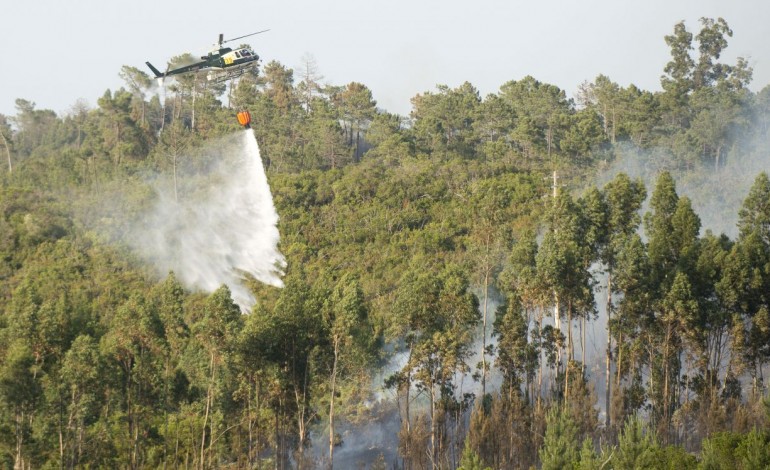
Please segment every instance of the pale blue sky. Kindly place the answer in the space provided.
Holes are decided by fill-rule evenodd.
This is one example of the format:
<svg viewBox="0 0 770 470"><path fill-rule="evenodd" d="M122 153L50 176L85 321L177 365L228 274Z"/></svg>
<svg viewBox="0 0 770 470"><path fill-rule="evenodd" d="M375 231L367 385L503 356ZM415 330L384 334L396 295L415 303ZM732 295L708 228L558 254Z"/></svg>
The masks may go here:
<svg viewBox="0 0 770 470"><path fill-rule="evenodd" d="M435 89L436 83L455 87L468 80L484 94L497 92L501 84L528 76L556 85L573 97L580 83L603 73L623 86L633 83L646 90L656 91L670 52L663 39L681 19L692 33L699 31L698 17L724 17L734 32L722 60L732 64L739 55L747 58L754 69L753 91L770 84L770 2L762 0L589 0L477 1L399 0L202 1L198 0L4 0L0 14L0 56L4 58L0 78L0 113L13 115L15 98L33 100L39 107L65 113L80 97L93 106L106 89L116 89L123 85L117 74L123 64L144 68L146 59L161 68L171 56L186 52L203 55L220 32L231 38L270 27L270 32L246 39L266 63L273 59L296 69L308 53L314 58L325 82L341 86L354 80L369 86L381 108L406 115L411 109L410 100L415 94Z"/></svg>

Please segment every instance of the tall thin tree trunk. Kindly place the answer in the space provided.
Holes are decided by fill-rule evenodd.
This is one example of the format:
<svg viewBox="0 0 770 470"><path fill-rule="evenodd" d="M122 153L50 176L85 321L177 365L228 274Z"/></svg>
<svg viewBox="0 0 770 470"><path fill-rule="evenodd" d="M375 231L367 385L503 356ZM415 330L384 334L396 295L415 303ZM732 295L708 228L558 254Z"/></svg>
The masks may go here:
<svg viewBox="0 0 770 470"><path fill-rule="evenodd" d="M586 317L584 314L581 318L580 330L581 336L581 375L585 373L586 357L586 339L587 331L586 333L587 326L587 322Z"/></svg>
<svg viewBox="0 0 770 470"><path fill-rule="evenodd" d="M252 385L250 380L249 382L247 394L247 432L248 436L247 443L247 462L250 469L254 466L253 455L254 450L253 443L253 417L252 404L251 387ZM256 383L255 386L255 393L257 393L256 390Z"/></svg>
<svg viewBox="0 0 770 470"><path fill-rule="evenodd" d="M127 366L126 395L127 419L128 423L128 432L129 442L131 442L131 450L129 453L129 466L132 470L136 468L135 456L134 452L135 446L132 441L134 433L133 430L135 424L134 422L131 395L131 369L132 365L130 363L126 363Z"/></svg>
<svg viewBox="0 0 770 470"><path fill-rule="evenodd" d="M537 398L538 410L540 404L542 393L543 371L543 353L542 346L539 350L539 363L537 385L538 387ZM542 335L542 322L543 310L541 306L538 313L538 335Z"/></svg>
<svg viewBox="0 0 770 470"><path fill-rule="evenodd" d="M436 411L436 405L435 388L433 382L430 385L430 410L431 430L430 434L431 452L430 454L431 458L431 468L433 469L437 468L437 444Z"/></svg>
<svg viewBox="0 0 770 470"><path fill-rule="evenodd" d="M567 363L575 360L575 346L572 339L572 300L567 301Z"/></svg>
<svg viewBox="0 0 770 470"><path fill-rule="evenodd" d="M178 462L179 440L179 418L178 414L175 414L175 437L174 460L174 469L177 470L178 468Z"/></svg>
<svg viewBox="0 0 770 470"><path fill-rule="evenodd" d="M23 436L23 429L24 415L23 411L17 411L15 414L15 425L16 449L14 464L14 470L24 470L25 466L23 456L22 458Z"/></svg>
<svg viewBox="0 0 770 470"><path fill-rule="evenodd" d="M668 367L669 363L669 350L671 339L671 325L669 324L666 328L666 344L663 350L663 417L667 428L669 423L668 414L669 405L668 396L669 395L668 386L669 379L668 378L670 372ZM668 436L666 436L666 442L668 442Z"/></svg>
<svg viewBox="0 0 770 470"><path fill-rule="evenodd" d="M654 355L652 339L648 333L648 338L649 342L647 348L648 348L650 372L649 377L650 394L649 395L651 402L651 409L654 410L656 405L654 384L654 373L652 373L652 369L654 366ZM654 412L650 414L651 426L654 430L656 426L655 414Z"/></svg>
<svg viewBox="0 0 770 470"><path fill-rule="evenodd" d="M215 371L214 354L212 351L210 359L210 380L207 392L204 420L202 428L202 433L200 449L200 467L201 469L205 468L205 461L204 457L205 453L206 429L209 414L212 403L212 398L214 377Z"/></svg>
<svg viewBox="0 0 770 470"><path fill-rule="evenodd" d="M558 338L563 331L561 331L560 304L559 294L555 291L553 292L554 302L554 325ZM557 373L562 364L562 347L557 342Z"/></svg>
<svg viewBox="0 0 770 470"><path fill-rule="evenodd" d="M329 415L329 453L330 469L334 468L334 423L334 411L336 387L336 380L337 366L339 351L339 338L335 336L334 341L334 356L331 377Z"/></svg>
<svg viewBox="0 0 770 470"><path fill-rule="evenodd" d="M487 326L488 304L489 276L489 269L486 269L484 279L484 297L483 310L481 354L482 366L482 372L481 381L482 391L481 396L483 401L486 394L486 383L487 369L485 353L486 353L486 336ZM489 244L487 243L487 248Z"/></svg>
<svg viewBox="0 0 770 470"><path fill-rule="evenodd" d="M569 300L567 308L567 320L568 324L567 341L567 354L565 368L564 397L564 406L566 410L569 398L570 364L573 360L574 353L573 349L572 330L572 309L571 300Z"/></svg>
<svg viewBox="0 0 770 470"><path fill-rule="evenodd" d="M404 465L407 469L411 468L411 451L410 447L411 437L410 405L411 374L411 371L407 370L405 389L406 394L405 403L405 415L406 433L405 454L409 460L408 465ZM409 352L409 356L407 364L411 364L412 354L413 349L410 344Z"/></svg>
<svg viewBox="0 0 770 470"><path fill-rule="evenodd" d="M255 461L257 465L257 468L261 468L260 465L261 458L260 457L261 427L257 421L256 429L255 444ZM261 392L261 383L258 379L255 384L255 393L256 419L258 419L260 414L262 397Z"/></svg>
<svg viewBox="0 0 770 470"><path fill-rule="evenodd" d="M60 465L63 466L64 464L64 457L63 426L63 416L64 412L63 410L64 406L63 404L63 400L60 393L59 400L59 414L58 433L60 461ZM72 413L70 413L67 427L68 433L72 420ZM74 398L75 392L73 388L72 394L72 398L71 403L74 403Z"/></svg>
<svg viewBox="0 0 770 470"><path fill-rule="evenodd" d="M622 331L618 331L618 337L616 343L618 350L618 354L616 362L616 381L615 383L617 391L616 392L620 390L621 377L622 369L622 360L623 344L623 336ZM632 353L632 359L636 359ZM628 370L632 370L630 366Z"/></svg>
<svg viewBox="0 0 770 470"><path fill-rule="evenodd" d="M195 85L193 82L193 87L191 92L192 94L192 99L191 120L191 131L194 132L195 130L195 114L196 108L195 110L196 98Z"/></svg>
<svg viewBox="0 0 770 470"><path fill-rule="evenodd" d="M609 428L611 421L611 371L612 355L611 322L610 324L612 309L612 274L608 272L607 287L607 301L606 305L607 325L606 329L607 333L606 361L605 368L605 380L606 384L605 397L606 410L605 419L605 427Z"/></svg>
<svg viewBox="0 0 770 470"><path fill-rule="evenodd" d="M164 417L165 429L164 436L163 459L163 470L165 470L167 462L168 432L169 427L168 408L168 398L169 390L168 392L169 372L169 361L168 356L165 361L164 394Z"/></svg>

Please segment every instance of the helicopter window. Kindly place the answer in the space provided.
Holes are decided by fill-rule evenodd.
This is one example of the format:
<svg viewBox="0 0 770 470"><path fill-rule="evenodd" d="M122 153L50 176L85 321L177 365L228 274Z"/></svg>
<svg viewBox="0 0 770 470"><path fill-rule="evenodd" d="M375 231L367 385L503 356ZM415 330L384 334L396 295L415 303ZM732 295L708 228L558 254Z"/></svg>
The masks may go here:
<svg viewBox="0 0 770 470"><path fill-rule="evenodd" d="M251 55L249 51L248 50L244 50L241 52L244 57L247 57Z"/></svg>
<svg viewBox="0 0 770 470"><path fill-rule="evenodd" d="M235 54L237 58L241 58L241 54L237 51L236 50Z"/></svg>

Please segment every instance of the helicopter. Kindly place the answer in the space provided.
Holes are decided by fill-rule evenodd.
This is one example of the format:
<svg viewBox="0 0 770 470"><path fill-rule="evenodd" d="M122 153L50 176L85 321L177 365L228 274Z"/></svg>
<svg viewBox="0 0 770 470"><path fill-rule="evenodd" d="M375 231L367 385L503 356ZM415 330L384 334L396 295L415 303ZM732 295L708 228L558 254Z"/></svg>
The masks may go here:
<svg viewBox="0 0 770 470"><path fill-rule="evenodd" d="M249 47L241 47L235 50L229 47L223 47L225 43L262 33L269 31L269 29L234 38L225 40L220 32L217 45L204 56L200 56L201 61L168 70L163 74L148 61L146 64L161 83L166 77L196 72L203 70L209 70L207 77L208 81L222 82L239 77L258 64L259 56Z"/></svg>

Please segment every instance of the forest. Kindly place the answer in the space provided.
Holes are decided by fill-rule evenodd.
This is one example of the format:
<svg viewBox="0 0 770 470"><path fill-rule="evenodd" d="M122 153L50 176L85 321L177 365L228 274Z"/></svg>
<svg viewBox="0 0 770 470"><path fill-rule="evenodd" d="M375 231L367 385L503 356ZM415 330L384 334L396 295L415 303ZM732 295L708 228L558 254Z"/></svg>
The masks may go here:
<svg viewBox="0 0 770 470"><path fill-rule="evenodd" d="M470 82L415 94L409 117L381 110L366 84L326 85L312 56L295 70L273 60L225 87L191 73L160 90L144 71L126 64L119 72L126 87L105 91L93 108L80 99L60 115L19 97L13 117L0 114L0 463L5 468L138 468L605 469L770 469L770 401L765 381L770 351L770 86L751 92L752 70L747 60L720 61L733 33L724 19L702 18L693 32L680 22L662 39L671 51L657 92L621 85L602 75L581 84L575 95L529 76L501 84L498 92L483 96ZM149 175L173 175L181 200L209 146L239 130L235 112L249 109L278 215L281 251L287 260L282 289L245 278L257 302L247 314L234 302L230 285L206 293L184 285L178 272L157 273L129 247L102 232L94 221L116 221L104 208L122 194L116 212L136 215L154 200ZM355 444L376 431L385 436L377 446ZM716 217L731 221L727 230L704 224ZM623 171L643 165L645 173Z"/></svg>

